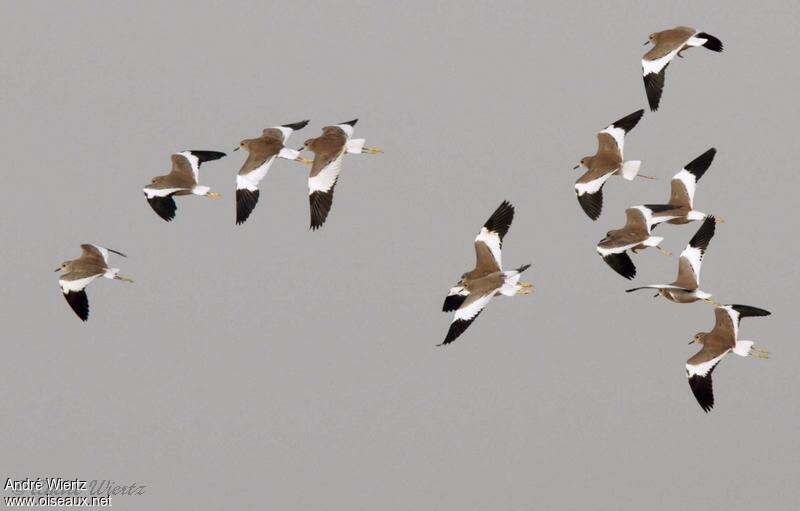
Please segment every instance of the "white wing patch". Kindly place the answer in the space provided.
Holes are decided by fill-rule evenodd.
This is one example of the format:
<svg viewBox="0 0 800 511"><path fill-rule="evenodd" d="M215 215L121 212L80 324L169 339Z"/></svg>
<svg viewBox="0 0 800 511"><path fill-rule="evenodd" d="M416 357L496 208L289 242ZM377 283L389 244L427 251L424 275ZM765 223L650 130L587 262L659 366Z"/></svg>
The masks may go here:
<svg viewBox="0 0 800 511"><path fill-rule="evenodd" d="M616 127L612 124L600 132L602 133L606 133L612 136L618 146L620 154L621 155L623 154L624 142L625 131L621 128Z"/></svg>
<svg viewBox="0 0 800 511"><path fill-rule="evenodd" d="M343 130L348 139L353 135L354 131L354 127L348 124L339 124L335 126Z"/></svg>
<svg viewBox="0 0 800 511"><path fill-rule="evenodd" d="M734 336L734 340L738 339L739 314L736 310L729 306L723 306L722 308L726 310L733 324Z"/></svg>
<svg viewBox="0 0 800 511"><path fill-rule="evenodd" d="M271 166L275 159L275 156L269 158L260 166L248 173L243 175L237 175L236 179L237 189L246 189L250 191L256 191L260 182L267 174Z"/></svg>
<svg viewBox="0 0 800 511"><path fill-rule="evenodd" d="M83 290L86 286L94 280L104 274L98 274L90 277L83 278L74 280L59 279L59 284L61 288L63 293L65 294L71 291L79 291Z"/></svg>
<svg viewBox="0 0 800 511"><path fill-rule="evenodd" d="M699 364L695 365L686 364L687 377L698 376L705 377L709 372L730 350L727 350L715 358Z"/></svg>
<svg viewBox="0 0 800 511"><path fill-rule="evenodd" d="M470 321L476 317L486 306L494 295L494 293L489 293L489 294L482 296L467 306L459 309L455 312L453 322L460 320L466 321Z"/></svg>
<svg viewBox="0 0 800 511"><path fill-rule="evenodd" d="M695 279L698 285L700 281L700 274L703 255L701 249L688 245L681 254L680 258L686 259L689 263L694 273Z"/></svg>
<svg viewBox="0 0 800 511"><path fill-rule="evenodd" d="M611 176L614 172L610 172L592 181L584 183L575 183L575 189L578 195L581 196L585 194L593 194L600 190L603 185Z"/></svg>
<svg viewBox="0 0 800 511"><path fill-rule="evenodd" d="M290 128L283 126L277 126L273 128L279 130L282 134L282 142L285 143L293 132L294 130Z"/></svg>
<svg viewBox="0 0 800 511"><path fill-rule="evenodd" d="M187 188L168 188L158 189L145 187L143 190L147 198L160 197L166 197L178 191L187 190Z"/></svg>
<svg viewBox="0 0 800 511"><path fill-rule="evenodd" d="M326 192L330 190L335 184L340 172L344 152L338 156L338 157L325 167L315 176L308 179L309 195L310 195L317 191Z"/></svg>
<svg viewBox="0 0 800 511"><path fill-rule="evenodd" d="M199 182L199 159L195 156L189 151L182 151L184 152L176 153L187 159L190 164L192 171L194 176L195 182Z"/></svg>
<svg viewBox="0 0 800 511"><path fill-rule="evenodd" d="M672 179L680 181L684 187L686 191L689 198L689 205L691 209L693 203L693 199L696 187L696 177L691 173L685 169L682 169L681 171L674 175Z"/></svg>
<svg viewBox="0 0 800 511"><path fill-rule="evenodd" d="M614 247L606 249L599 246L596 247L597 252L602 256L605 257L609 255L615 254L619 254L624 252L628 249L633 247L639 245L639 243L630 244L618 247Z"/></svg>
<svg viewBox="0 0 800 511"><path fill-rule="evenodd" d="M502 268L501 241L498 233L490 231L484 227L482 227L478 235L475 239L475 242L482 242L487 245L496 263L498 268Z"/></svg>
<svg viewBox="0 0 800 511"><path fill-rule="evenodd" d="M686 41L686 45L695 47L704 45L708 40L703 38L700 38L693 36Z"/></svg>
<svg viewBox="0 0 800 511"><path fill-rule="evenodd" d="M467 296L469 295L469 292L462 286L456 286L449 289L448 296L452 296L456 295Z"/></svg>
<svg viewBox="0 0 800 511"><path fill-rule="evenodd" d="M650 60L642 59L643 76L650 74L656 74L660 73L663 69L678 53L679 49L677 49L660 58L654 60Z"/></svg>

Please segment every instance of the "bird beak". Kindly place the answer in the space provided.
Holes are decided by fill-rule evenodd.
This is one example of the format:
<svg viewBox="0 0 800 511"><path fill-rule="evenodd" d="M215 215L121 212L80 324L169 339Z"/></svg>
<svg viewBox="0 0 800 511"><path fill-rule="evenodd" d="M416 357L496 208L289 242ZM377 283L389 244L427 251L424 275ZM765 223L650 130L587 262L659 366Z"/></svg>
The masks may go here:
<svg viewBox="0 0 800 511"><path fill-rule="evenodd" d="M302 146L298 148L297 151L301 151L305 150L305 146Z"/></svg>
<svg viewBox="0 0 800 511"><path fill-rule="evenodd" d="M696 340L695 339L691 339L688 344L690 345L696 342Z"/></svg>
<svg viewBox="0 0 800 511"><path fill-rule="evenodd" d="M60 266L59 268L55 269L55 272L59 272L61 270Z"/></svg>
<svg viewBox="0 0 800 511"><path fill-rule="evenodd" d="M577 170L580 166L580 164L579 164L575 166L574 165L573 170Z"/></svg>
<svg viewBox="0 0 800 511"><path fill-rule="evenodd" d="M240 148L240 146L237 146L232 152L238 151Z"/></svg>
<svg viewBox="0 0 800 511"><path fill-rule="evenodd" d="M648 45L650 42L649 40L647 41L642 45L644 46Z"/></svg>

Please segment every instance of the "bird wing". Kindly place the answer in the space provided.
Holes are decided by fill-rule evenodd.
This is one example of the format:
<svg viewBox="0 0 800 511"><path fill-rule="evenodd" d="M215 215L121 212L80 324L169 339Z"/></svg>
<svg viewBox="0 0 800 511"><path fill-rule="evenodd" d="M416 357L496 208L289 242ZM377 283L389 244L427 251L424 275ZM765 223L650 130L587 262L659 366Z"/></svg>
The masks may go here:
<svg viewBox="0 0 800 511"><path fill-rule="evenodd" d="M711 148L690 162L679 172L673 176L671 183L672 192L671 194L670 203L682 206L687 206L691 209L697 181L701 178L710 166L716 153L716 148Z"/></svg>
<svg viewBox="0 0 800 511"><path fill-rule="evenodd" d="M476 270L481 270L487 274L502 270L502 248L503 238L507 233L513 220L514 214L514 208L508 201L504 201L493 213L483 226L475 239L476 261Z"/></svg>
<svg viewBox="0 0 800 511"><path fill-rule="evenodd" d="M701 266L704 255L715 232L715 226L716 224L714 216L708 216L680 255L678 275L674 284L692 290L699 288Z"/></svg>
<svg viewBox="0 0 800 511"><path fill-rule="evenodd" d="M497 289L483 295L470 294L456 311L445 339L440 345L445 345L450 343L457 339L472 323L491 300Z"/></svg>
<svg viewBox="0 0 800 511"><path fill-rule="evenodd" d="M123 257L127 257L126 255L120 252L104 247L92 244L81 244L82 253L82 258L91 259L100 259L106 265L108 262L109 253L113 253Z"/></svg>
<svg viewBox="0 0 800 511"><path fill-rule="evenodd" d="M604 147L608 150L614 150L613 145L608 145L612 142L603 136L608 134L616 145L616 151L619 155L619 159L623 160L624 142L625 135L635 127L643 116L644 110L640 109L614 122L598 133L598 154L600 154Z"/></svg>
<svg viewBox="0 0 800 511"><path fill-rule="evenodd" d="M712 379L712 374L716 366L730 349L718 345L705 343L702 349L689 359L686 364L686 372L689 385L696 399L703 410L707 412L714 406L714 401Z"/></svg>

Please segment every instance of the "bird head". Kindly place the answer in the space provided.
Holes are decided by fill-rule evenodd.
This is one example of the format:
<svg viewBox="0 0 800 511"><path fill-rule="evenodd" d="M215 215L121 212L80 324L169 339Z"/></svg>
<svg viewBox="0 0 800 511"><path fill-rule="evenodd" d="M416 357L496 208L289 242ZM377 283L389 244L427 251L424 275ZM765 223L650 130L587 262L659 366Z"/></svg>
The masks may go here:
<svg viewBox="0 0 800 511"><path fill-rule="evenodd" d="M589 169L588 168L591 163L591 156L587 156L582 158L581 159L579 163L579 164L574 167L573 170L576 170L581 167Z"/></svg>
<svg viewBox="0 0 800 511"><path fill-rule="evenodd" d="M69 261L65 261L67 262L62 262L56 270L55 268L55 272L58 272L66 269L69 263Z"/></svg>
<svg viewBox="0 0 800 511"><path fill-rule="evenodd" d="M694 336L689 342L690 345L695 343L702 344L704 343L704 339L707 334L704 332L699 332L694 335Z"/></svg>

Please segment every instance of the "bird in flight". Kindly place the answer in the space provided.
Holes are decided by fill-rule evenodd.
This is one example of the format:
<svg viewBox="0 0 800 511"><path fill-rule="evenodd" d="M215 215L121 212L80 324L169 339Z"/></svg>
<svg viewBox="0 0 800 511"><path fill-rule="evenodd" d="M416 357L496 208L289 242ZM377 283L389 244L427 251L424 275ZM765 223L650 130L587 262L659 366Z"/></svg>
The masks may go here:
<svg viewBox="0 0 800 511"><path fill-rule="evenodd" d="M701 46L715 52L723 52L723 43L717 38L704 32L698 32L694 29L689 27L677 27L670 29L650 34L645 45L653 43L653 47L643 56L642 61L643 79L649 105L652 111L656 111L659 107L660 101L664 86L666 68L676 55L682 58L682 52L689 48Z"/></svg>
<svg viewBox="0 0 800 511"><path fill-rule="evenodd" d="M212 192L208 186L199 185L199 168L202 163L225 157L225 152L188 150L171 155L172 169L168 174L155 177L150 182L143 190L148 202L154 211L163 219L168 222L174 219L177 207L173 196L196 195L203 196L213 199L220 199L220 194Z"/></svg>
<svg viewBox="0 0 800 511"><path fill-rule="evenodd" d="M258 187L260 182L264 179L276 158L282 158L297 161L301 163L312 163L300 156L299 151L285 147L289 137L294 131L301 129L307 125L309 121L305 120L300 122L264 129L261 136L257 138L242 140L234 150L236 151L241 148L248 152L248 156L236 178L236 225L241 224L245 222L258 202L260 192Z"/></svg>
<svg viewBox="0 0 800 511"><path fill-rule="evenodd" d="M530 267L529 263L514 270L502 271L501 249L504 237L510 228L514 214L514 207L505 200L486 222L475 239L476 264L474 269L462 275L455 287L451 288L444 302L443 312L456 311L445 339L440 345L446 345L457 339L479 315L493 297L499 295L512 296L528 294L534 289L532 284L520 281L521 273Z"/></svg>
<svg viewBox="0 0 800 511"><path fill-rule="evenodd" d="M689 243L680 256L679 261L678 274L676 280L670 284L660 284L643 286L626 290L627 292L631 292L643 289L653 289L658 290L656 297L660 295L669 300L676 303L692 303L699 300L703 300L709 303L716 304L712 299L712 295L699 289L699 283L702 260L710 242L715 233L715 216L707 216L702 225L691 239Z"/></svg>
<svg viewBox="0 0 800 511"><path fill-rule="evenodd" d="M670 210L654 214L656 218L660 216L676 217L667 221L671 224L685 224L697 220L703 220L708 214L693 209L693 201L697 183L703 176L710 166L716 153L716 148L711 148L684 166L682 170L673 176L671 183L671 192L669 202L674 207ZM715 216L717 224L724 221L720 218Z"/></svg>
<svg viewBox="0 0 800 511"><path fill-rule="evenodd" d="M752 340L738 340L740 320L745 317L753 317L770 316L770 312L762 309L745 305L722 305L715 307L715 326L710 332L698 332L688 344L698 343L702 345L702 349L689 359L686 364L686 372L690 388L702 409L707 413L714 405L714 399L712 381L712 373L719 362L727 353L732 352L743 357L751 356L755 358L768 358L768 351L755 346Z"/></svg>
<svg viewBox="0 0 800 511"><path fill-rule="evenodd" d="M624 140L627 133L635 127L643 116L644 110L640 109L616 121L597 134L598 148L594 155L583 157L573 170L582 168L587 170L575 183L575 190L578 201L583 210L592 220L596 220L601 214L603 199L603 187L606 181L613 175L620 175L627 180L633 180L639 173L641 161L623 161Z"/></svg>
<svg viewBox="0 0 800 511"><path fill-rule="evenodd" d="M353 154L378 154L382 152L379 148L365 147L365 139L351 139L357 119L343 123L324 127L322 135L316 138L308 139L299 150L307 149L314 153L314 157L308 180L310 211L310 228L315 231L324 224L332 206L334 189L338 180L343 158L346 153Z"/></svg>
<svg viewBox="0 0 800 511"><path fill-rule="evenodd" d="M660 247L663 237L651 236L651 228L656 223L666 221L672 217L662 217L657 220L652 216L654 212L663 211L673 206L667 205L641 205L626 209L626 223L623 228L609 231L604 239L599 242L596 249L606 263L619 274L628 279L632 279L636 274L636 268L626 251L630 249L633 253L651 247L656 247L667 256L672 254Z"/></svg>
<svg viewBox="0 0 800 511"><path fill-rule="evenodd" d="M79 258L63 262L55 271L60 273L59 284L67 302L81 320L86 321L89 315L89 306L85 288L94 280L99 277L129 282L133 282L130 278L120 276L118 268L108 268L109 252L125 257L122 253L111 249L91 244L81 244L82 253Z"/></svg>

